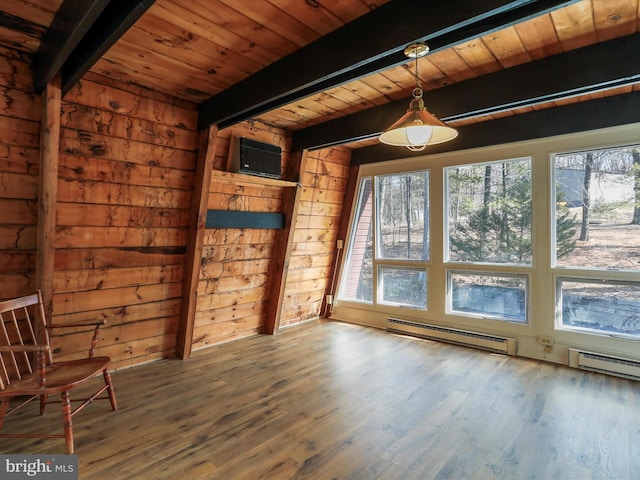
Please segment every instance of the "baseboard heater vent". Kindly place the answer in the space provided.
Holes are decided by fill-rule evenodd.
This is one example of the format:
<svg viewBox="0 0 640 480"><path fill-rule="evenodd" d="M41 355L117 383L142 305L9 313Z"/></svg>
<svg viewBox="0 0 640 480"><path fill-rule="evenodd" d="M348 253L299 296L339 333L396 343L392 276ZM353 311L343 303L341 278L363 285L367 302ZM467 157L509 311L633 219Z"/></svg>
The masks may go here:
<svg viewBox="0 0 640 480"><path fill-rule="evenodd" d="M387 331L395 333L405 334L422 338L473 347L514 356L516 355L516 340L512 338L508 338L500 337L462 330L433 325L418 323L390 317L387 320Z"/></svg>
<svg viewBox="0 0 640 480"><path fill-rule="evenodd" d="M569 349L569 366L576 368L617 376L640 381L640 362L628 359L591 352L573 349Z"/></svg>

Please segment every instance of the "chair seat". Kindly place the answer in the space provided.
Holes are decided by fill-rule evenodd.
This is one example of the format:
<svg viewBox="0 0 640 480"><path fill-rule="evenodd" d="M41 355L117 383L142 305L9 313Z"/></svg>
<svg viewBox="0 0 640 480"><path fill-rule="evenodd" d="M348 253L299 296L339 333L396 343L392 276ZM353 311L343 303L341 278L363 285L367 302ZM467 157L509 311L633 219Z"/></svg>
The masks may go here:
<svg viewBox="0 0 640 480"><path fill-rule="evenodd" d="M102 371L110 364L110 357L95 357L90 359L86 359L57 362L46 367L46 384L43 388L38 385L38 374L34 373L17 380L12 381L8 387L0 391L0 397L4 396L9 397L17 395L37 395L59 393L79 385L89 380L94 376Z"/></svg>

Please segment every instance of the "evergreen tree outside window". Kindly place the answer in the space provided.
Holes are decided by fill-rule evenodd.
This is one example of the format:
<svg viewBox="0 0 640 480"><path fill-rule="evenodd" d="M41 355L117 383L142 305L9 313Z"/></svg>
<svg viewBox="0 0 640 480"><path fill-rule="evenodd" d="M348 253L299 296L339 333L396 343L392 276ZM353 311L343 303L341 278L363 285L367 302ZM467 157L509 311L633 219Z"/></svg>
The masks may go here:
<svg viewBox="0 0 640 480"><path fill-rule="evenodd" d="M450 262L490 263L530 265L532 260L532 195L530 158L491 163L451 167L446 169L446 176L448 196L448 257Z"/></svg>

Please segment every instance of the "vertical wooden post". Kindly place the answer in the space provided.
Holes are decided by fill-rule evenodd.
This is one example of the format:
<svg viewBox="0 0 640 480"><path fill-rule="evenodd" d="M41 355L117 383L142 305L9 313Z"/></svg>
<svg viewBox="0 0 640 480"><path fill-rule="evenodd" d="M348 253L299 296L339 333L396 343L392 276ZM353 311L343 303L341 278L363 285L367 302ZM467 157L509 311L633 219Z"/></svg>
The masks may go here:
<svg viewBox="0 0 640 480"><path fill-rule="evenodd" d="M61 89L60 75L57 75L45 88L42 95L42 100L40 136L40 156L39 179L37 245L36 266L36 287L41 290L45 312L48 319L52 315L52 301L55 245L56 223L56 213L61 115Z"/></svg>
<svg viewBox="0 0 640 480"><path fill-rule="evenodd" d="M208 200L218 130L217 126L212 126L200 132L197 158L196 171L194 179L190 217L189 231L184 266L180 320L177 337L176 352L180 359L190 358L191 353L196 312L197 308L197 289L206 223Z"/></svg>
<svg viewBox="0 0 640 480"><path fill-rule="evenodd" d="M273 275L270 281L271 287L267 312L265 333L272 335L277 334L280 326L281 313L285 292L290 256L293 244L294 226L297 217L302 187L300 183L296 187L287 189L283 199L283 203L285 210L285 227L280 233L277 244L277 248L271 269ZM299 181L302 181L302 174L305 168L307 157L307 150L296 153L300 156L300 161L295 163L299 165L298 172Z"/></svg>

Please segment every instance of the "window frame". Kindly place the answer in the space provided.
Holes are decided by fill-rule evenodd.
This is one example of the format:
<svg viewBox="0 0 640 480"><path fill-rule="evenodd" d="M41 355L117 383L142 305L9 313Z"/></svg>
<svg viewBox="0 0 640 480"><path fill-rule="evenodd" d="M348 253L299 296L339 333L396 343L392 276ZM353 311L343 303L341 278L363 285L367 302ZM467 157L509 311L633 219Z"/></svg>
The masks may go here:
<svg viewBox="0 0 640 480"><path fill-rule="evenodd" d="M534 253L532 248L531 261L526 263L521 263L505 262L501 263L495 262L486 262L455 260L451 260L450 229L450 205L449 201L451 194L448 172L452 169L460 167L483 167L483 166L529 160L529 170L532 174L532 167L533 159L529 156L519 156L514 158L506 158L487 161L445 166L443 170L445 195L443 200L444 218L443 233L445 237L444 242L444 260L446 263L460 265L480 265L488 267L503 265L507 266L522 267L526 268L531 266L533 262ZM531 177L531 200L531 209L533 209L533 180ZM532 214L531 238L533 238L534 223Z"/></svg>
<svg viewBox="0 0 640 480"><path fill-rule="evenodd" d="M366 200L371 202L371 211L375 208L374 180L373 176L359 176L356 187L353 206L350 217L349 224L350 225L347 244L345 246L345 253L341 269L346 271L346 266L351 266L353 258L353 248L358 230L353 226L360 211L366 210L367 206L362 204L365 190L364 184L368 179L370 183L369 191L370 197ZM346 282L350 279L345 275L340 275L340 280L338 283L338 290L335 296L337 300L359 303L365 305L373 305L375 298L375 285L377 280L375 262L375 225L375 215L372 215L371 222L369 229L372 233L372 237L371 254L372 258L371 287L371 300L361 299L342 296L342 291L346 286Z"/></svg>
<svg viewBox="0 0 640 480"><path fill-rule="evenodd" d="M530 275L527 273L517 273L513 272L507 273L501 273L493 271L483 270L451 269L447 269L447 304L446 313L453 315L467 316L483 320L489 320L512 323L519 325L528 325L530 321L529 307L530 305L530 293L529 289L530 281ZM452 285L452 275L456 274L467 275L479 275L491 277L512 278L523 279L525 284L524 291L524 320L521 321L503 316L469 312L453 309L453 299L454 293Z"/></svg>
<svg viewBox="0 0 640 480"><path fill-rule="evenodd" d="M557 330L586 335L613 338L628 339L636 342L640 342L640 332L636 335L608 330L599 330L587 327L565 325L563 321L563 315L564 311L563 306L562 282L571 282L598 285L614 284L623 285L636 285L640 291L640 279L630 280L608 275L608 278L598 277L592 275L586 276L574 276L558 275L555 280L556 314L555 323Z"/></svg>
<svg viewBox="0 0 640 480"><path fill-rule="evenodd" d="M635 142L627 142L616 145L610 145L599 147L584 148L550 152L549 157L550 164L551 192L554 200L551 203L551 244L551 268L555 270L575 270L582 271L586 273L593 272L600 272L597 275L614 270L618 272L640 272L640 269L610 268L583 266L577 266L563 265L558 263L557 250L557 218L558 206L555 200L557 193L557 171L555 159L557 155L565 155L591 152L636 146L640 146L640 138Z"/></svg>
<svg viewBox="0 0 640 480"><path fill-rule="evenodd" d="M640 123L500 145L495 145L434 154L427 153L397 160L358 165L358 178L387 173L403 173L427 168L430 172L430 234L431 252L428 267L428 311L406 309L402 311L386 305L361 305L338 299L334 301L331 319L386 329L388 317L394 316L417 322L513 338L518 341L518 355L564 364L568 362L568 348L576 348L591 351L604 351L640 361L640 353L637 340L558 329L556 323L556 280L558 276L584 278L590 272L577 269L551 267L551 253L555 246L551 221L555 222L553 177L551 154L564 151L597 149L638 143L640 139ZM529 274L529 325L473 318L447 312L446 278L448 269L480 272L487 268L483 265L462 265L445 261L443 255L445 238L443 230L444 218L444 168L453 165L477 164L521 157L532 157L532 264L528 267L498 265L489 269L498 273ZM603 277L622 280L640 281L638 272L602 272ZM344 262L340 263L338 276L344 275ZM351 226L351 220L347 227L347 239Z"/></svg>
<svg viewBox="0 0 640 480"><path fill-rule="evenodd" d="M377 271L378 284L377 293L377 304L393 307L398 307L408 309L422 310L424 311L428 310L429 299L428 280L428 268L421 267L413 264L409 265L394 263L390 264L382 261L378 264ZM385 301L383 297L385 292L384 287L384 277L381 271L384 269L394 269L424 273L425 277L425 299L424 307L420 306L389 301Z"/></svg>

